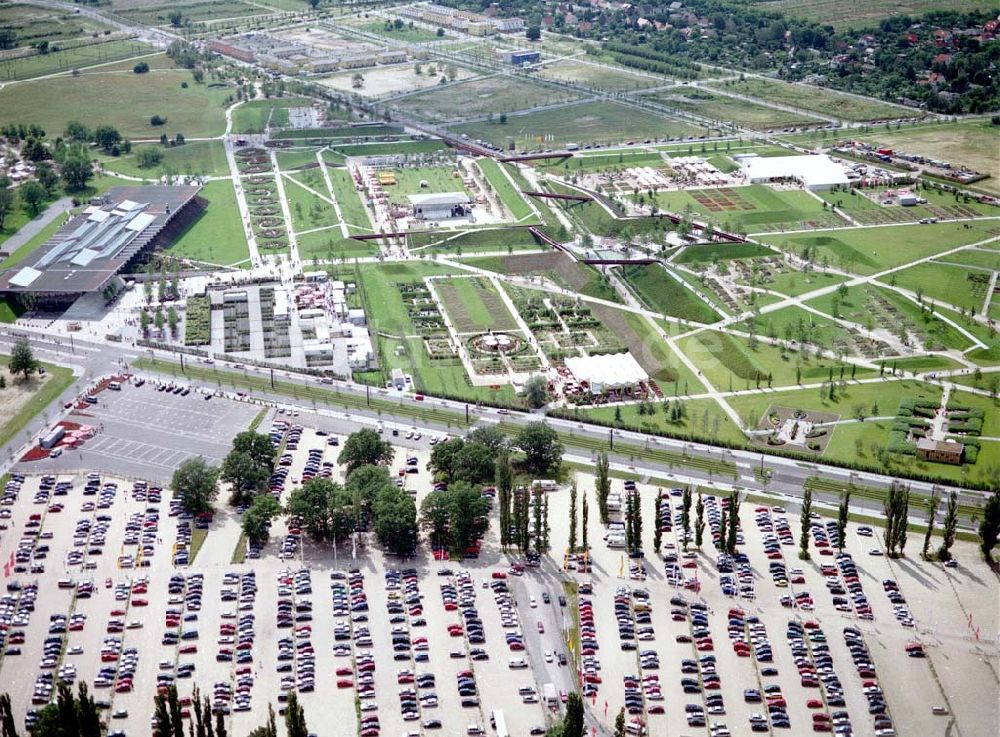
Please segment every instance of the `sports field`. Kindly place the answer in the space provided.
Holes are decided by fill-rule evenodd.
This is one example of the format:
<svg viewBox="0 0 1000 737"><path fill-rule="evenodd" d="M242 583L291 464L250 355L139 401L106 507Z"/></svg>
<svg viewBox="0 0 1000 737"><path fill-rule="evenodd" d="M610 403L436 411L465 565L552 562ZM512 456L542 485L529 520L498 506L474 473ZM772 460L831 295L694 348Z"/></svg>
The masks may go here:
<svg viewBox="0 0 1000 737"><path fill-rule="evenodd" d="M193 224L174 242L169 251L173 255L189 258L214 264L231 265L249 259L249 252L232 183L228 180L210 181L202 189L199 195L209 201L209 205Z"/></svg>
<svg viewBox="0 0 1000 737"><path fill-rule="evenodd" d="M743 127L759 130L772 130L791 126L814 125L824 122L817 118L804 114L787 111L694 88L683 88L654 93L648 98L668 107L704 117L714 121L734 123Z"/></svg>
<svg viewBox="0 0 1000 737"><path fill-rule="evenodd" d="M662 192L655 194L656 203L662 210L679 214L690 212L695 219L709 219L726 229L726 225L750 233L777 230L822 227L835 227L847 223L832 212L824 209L821 202L808 193L798 190L777 190L765 185L751 185L743 187Z"/></svg>
<svg viewBox="0 0 1000 737"><path fill-rule="evenodd" d="M418 93L396 100L396 106L405 112L419 118L434 121L444 121L465 119L511 112L541 105L548 105L575 99L577 94L544 87L507 77L495 76L443 86L439 89Z"/></svg>
<svg viewBox="0 0 1000 737"><path fill-rule="evenodd" d="M1000 235L1000 221L981 220L964 223L946 223L905 225L890 227L840 229L835 233L770 235L765 238L767 242L799 254L807 248L813 252L815 261L819 261L825 256L831 264L859 274L868 275L957 247Z"/></svg>
<svg viewBox="0 0 1000 737"><path fill-rule="evenodd" d="M457 332L462 333L472 333L492 330L501 331L519 329L516 322L494 287L487 279L479 277L440 280L434 281L434 286Z"/></svg>
<svg viewBox="0 0 1000 737"><path fill-rule="evenodd" d="M502 146L511 138L518 149L530 150L561 147L569 143L576 143L580 145L618 143L651 139L668 139L707 135L706 129L613 102L599 101L575 104L523 115L510 115L505 124L484 121L453 126L452 130Z"/></svg>
<svg viewBox="0 0 1000 737"><path fill-rule="evenodd" d="M46 75L55 74L134 57L155 50L150 45L132 40L126 41L111 41L80 46L61 51L34 55L0 62L0 81L17 80L26 80Z"/></svg>
<svg viewBox="0 0 1000 737"><path fill-rule="evenodd" d="M920 117L924 115L921 111L883 103L872 99L840 94L833 91L806 85L789 83L757 77L748 77L741 80L732 80L710 84L734 93L769 101L846 120L861 121Z"/></svg>
<svg viewBox="0 0 1000 737"><path fill-rule="evenodd" d="M177 132L188 138L221 135L225 130L224 100L232 94L232 88L219 84L195 84L188 70L163 70L142 75L126 74L116 75L114 85L101 75L50 78L7 86L0 90L0 108L5 122L30 124L37 123L51 136L59 135L71 119L92 127L103 124L115 126L123 136L133 139L158 139L162 132L173 138ZM155 114L167 117L167 125L155 127L150 125L150 117ZM189 83L186 89L181 87L182 82Z"/></svg>
<svg viewBox="0 0 1000 737"><path fill-rule="evenodd" d="M628 91L640 91L655 83L660 83L660 78L603 63L573 59L563 59L552 63L548 63L538 69L538 76L547 79L574 83L601 90Z"/></svg>

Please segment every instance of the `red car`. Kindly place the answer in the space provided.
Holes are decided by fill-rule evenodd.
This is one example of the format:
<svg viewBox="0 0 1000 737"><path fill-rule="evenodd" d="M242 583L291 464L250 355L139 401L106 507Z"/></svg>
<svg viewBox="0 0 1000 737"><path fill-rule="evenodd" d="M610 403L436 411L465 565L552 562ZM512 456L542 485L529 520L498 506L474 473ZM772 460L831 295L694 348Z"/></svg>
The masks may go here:
<svg viewBox="0 0 1000 737"><path fill-rule="evenodd" d="M353 681L348 679L341 679L337 681L337 688L353 688Z"/></svg>
<svg viewBox="0 0 1000 737"><path fill-rule="evenodd" d="M197 652L197 645L193 644L187 644L189 645L184 645L179 648L178 651L181 654L192 654Z"/></svg>
<svg viewBox="0 0 1000 737"><path fill-rule="evenodd" d="M131 604L136 607L143 607L148 606L148 600L140 598L136 599L132 599Z"/></svg>

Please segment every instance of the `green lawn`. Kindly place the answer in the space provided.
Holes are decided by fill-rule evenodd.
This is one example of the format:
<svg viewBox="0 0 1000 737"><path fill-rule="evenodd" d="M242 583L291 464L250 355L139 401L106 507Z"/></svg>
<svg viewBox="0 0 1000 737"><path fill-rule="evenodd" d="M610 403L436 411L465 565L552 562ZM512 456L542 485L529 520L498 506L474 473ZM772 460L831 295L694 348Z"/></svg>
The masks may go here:
<svg viewBox="0 0 1000 737"><path fill-rule="evenodd" d="M753 77L731 80L710 85L739 94L754 97L767 101L827 115L832 115L842 119L860 121L892 118L922 116L919 111L886 104L876 100L839 94L833 91L809 86Z"/></svg>
<svg viewBox="0 0 1000 737"><path fill-rule="evenodd" d="M621 427L638 431L686 437L695 437L707 440L738 444L745 443L746 437L736 424L714 399L682 400L683 415L678 422L671 422L666 409L666 403L656 406L653 415L640 415L637 405L620 406ZM605 423L615 423L615 407L581 410L579 414L581 418L593 419ZM673 401L668 394L667 400Z"/></svg>
<svg viewBox="0 0 1000 737"><path fill-rule="evenodd" d="M818 118L805 114L787 111L748 101L709 92L701 88L683 87L658 92L648 96L653 100L667 107L700 116L715 121L734 123L743 127L758 130L771 130L793 126L812 125L822 122Z"/></svg>
<svg viewBox="0 0 1000 737"><path fill-rule="evenodd" d="M425 234L414 232L409 235L410 249L435 253L446 253L454 255L473 254L480 252L531 250L544 248L525 228L492 228L492 229L460 231L456 234L447 233ZM500 265L499 257L494 261L491 256L470 262L478 266L503 273L502 268L493 268L483 265L478 261L490 261L495 267Z"/></svg>
<svg viewBox="0 0 1000 737"><path fill-rule="evenodd" d="M534 217L534 213L522 194L517 189L501 169L500 165L492 159L480 158L477 163L487 181L510 212L514 220L519 223Z"/></svg>
<svg viewBox="0 0 1000 737"><path fill-rule="evenodd" d="M845 281L846 277L836 274L819 271L802 272L798 271L787 271L774 276L772 282L761 284L766 288L790 296L796 296Z"/></svg>
<svg viewBox="0 0 1000 737"><path fill-rule="evenodd" d="M225 176L229 174L229 169L225 154L223 143L217 140L210 141L194 141L181 146L165 147L159 144L134 144L132 154L118 157L107 157L102 161L105 169L130 176L135 176L155 180L168 170L179 174L217 176ZM160 150L162 157L161 163L151 168L141 168L137 160L137 152L146 148Z"/></svg>
<svg viewBox="0 0 1000 737"><path fill-rule="evenodd" d="M753 243L712 243L708 244L687 247L674 261L674 263L689 264L727 260L773 256L779 255L770 249Z"/></svg>
<svg viewBox="0 0 1000 737"><path fill-rule="evenodd" d="M338 224L339 222L333 205L322 199L298 184L293 177L291 182L287 176L284 182L284 188L292 220L292 227L297 232ZM316 191L325 192L325 188Z"/></svg>
<svg viewBox="0 0 1000 737"><path fill-rule="evenodd" d="M907 289L931 299L978 312L981 308L985 298L990 277L990 272L975 268L966 268L934 262L928 262L896 272L882 281L893 278L896 286Z"/></svg>
<svg viewBox="0 0 1000 737"><path fill-rule="evenodd" d="M200 191L200 196L208 200L209 205L193 224L186 229L170 248L170 254L214 264L231 265L249 259L249 252L232 183L226 180L208 182Z"/></svg>
<svg viewBox="0 0 1000 737"><path fill-rule="evenodd" d="M931 350L953 349L964 350L970 346L971 340L947 323L925 311L906 297L891 290L871 285L858 285L849 288L844 296L834 292L807 301L810 306L833 316L836 303L838 316L863 326L867 330L882 328L897 334L904 330L909 334L915 332L919 334L925 347Z"/></svg>
<svg viewBox="0 0 1000 737"><path fill-rule="evenodd" d="M384 190L390 201L399 204L410 204L409 195L458 192L469 194L469 190L465 187L461 176L455 176L457 169L450 166L424 166L414 167L395 168L393 172L396 178L396 184L384 186Z"/></svg>
<svg viewBox="0 0 1000 737"><path fill-rule="evenodd" d="M994 250L988 251L976 249L968 249L962 251L943 256L939 259L940 263L947 264L956 264L976 267L993 270L1000 270L1000 253Z"/></svg>
<svg viewBox="0 0 1000 737"><path fill-rule="evenodd" d="M706 129L618 103L605 101L596 101L565 106L537 112L508 116L506 123L483 121L452 126L451 130L474 139L482 139L503 147L512 139L518 149L534 150L559 148L569 143L576 143L580 145L594 144L623 143L628 141L708 135ZM486 112L501 113L503 109L497 108ZM526 109L529 104L520 104L516 109Z"/></svg>
<svg viewBox="0 0 1000 737"><path fill-rule="evenodd" d="M434 286L456 330L461 333L470 332L481 332L489 330L518 330L517 323L493 286L487 279L480 277L435 280Z"/></svg>
<svg viewBox="0 0 1000 737"><path fill-rule="evenodd" d="M771 374L773 387L796 384L800 378L801 383L814 383L828 380L831 368L835 379L839 379L841 363L834 360L816 357L806 352L785 352L780 348L761 342L753 349L748 344L748 340L717 331L703 331L678 341L678 346L702 372L709 381L719 390L739 390L756 387L759 377L761 387L767 386L767 377ZM866 369L857 369L856 378L869 376L873 373ZM845 366L845 379L851 376L851 366Z"/></svg>
<svg viewBox="0 0 1000 737"><path fill-rule="evenodd" d="M41 76L65 72L142 55L152 51L154 47L132 40L126 41L112 41L74 48L58 52L32 56L0 62L0 81L26 80Z"/></svg>
<svg viewBox="0 0 1000 737"><path fill-rule="evenodd" d="M635 265L623 267L622 275L646 305L650 309L685 320L703 323L713 323L721 317L692 292L667 273L660 264L642 266Z"/></svg>
<svg viewBox="0 0 1000 737"><path fill-rule="evenodd" d="M438 36L436 32L418 26L410 27L408 23L398 29L393 26L386 28L386 22L378 21L372 21L359 26L360 29L383 36L391 41L411 43L422 43L436 41L446 36Z"/></svg>
<svg viewBox="0 0 1000 737"><path fill-rule="evenodd" d="M505 76L498 75L457 83L441 89L430 89L395 100L397 107L416 117L431 121L446 121L479 116L493 115L576 99L578 94L550 88Z"/></svg>
<svg viewBox="0 0 1000 737"><path fill-rule="evenodd" d="M35 416L41 412L67 388L73 381L73 375L70 369L43 363L49 378L39 385L37 377L33 377L29 380L34 386L33 390L34 394L26 403L22 404L13 416L5 418L0 426L0 445L4 445L16 436ZM0 364L5 370L9 360L9 356L0 355ZM13 383L8 375L8 387L5 391L13 391Z"/></svg>
<svg viewBox="0 0 1000 737"><path fill-rule="evenodd" d="M317 152L318 149L313 148L302 150L281 150L277 152L276 156L279 168L283 171L296 169L307 166L314 166L318 165Z"/></svg>
<svg viewBox="0 0 1000 737"><path fill-rule="evenodd" d="M762 314L754 320L758 334L773 338L791 339L801 343L811 343L827 349L834 349L837 342L842 343L847 353L855 353L847 348L849 344L847 330L831 320L822 317L796 306L790 306L775 311ZM747 321L739 325L744 330L748 329Z"/></svg>
<svg viewBox="0 0 1000 737"><path fill-rule="evenodd" d="M751 185L713 190L686 190L655 193L654 198L659 209L678 214L689 212L696 220L712 220L726 230L738 229L747 232L755 232L825 226L834 227L847 224L830 211L823 209L822 203L806 192L794 190L777 190L765 185ZM645 199L649 195L638 195Z"/></svg>
<svg viewBox="0 0 1000 737"><path fill-rule="evenodd" d="M233 111L233 124L232 129L234 133L262 133L269 122L274 126L287 125L288 121L287 109L291 107L311 107L311 101L305 98L273 98L262 100L255 100L243 103Z"/></svg>
<svg viewBox="0 0 1000 737"><path fill-rule="evenodd" d="M769 235L764 238L767 242L799 254L809 248L815 261L820 261L825 257L830 264L851 272L867 275L898 266L960 246L1000 235L1000 221L982 221L963 223L945 223L906 225L871 228L845 228L833 233Z"/></svg>
<svg viewBox="0 0 1000 737"><path fill-rule="evenodd" d="M329 260L347 260L355 258L374 256L378 253L378 248L373 242L359 241L343 237L340 228L332 228L325 230L319 231L296 236L300 258L304 261L312 259Z"/></svg>
<svg viewBox="0 0 1000 737"><path fill-rule="evenodd" d="M124 74L115 76L113 85L102 75L49 78L0 88L0 104L5 122L41 125L51 137L60 135L70 120L77 120L91 127L105 124L115 126L123 136L134 139L158 138L162 132L172 138L178 132L189 138L223 134L225 126L223 103L232 93L232 88L220 85L195 84L188 70L165 70L142 75ZM167 117L167 125L156 127L150 125L150 117L155 114ZM186 90L180 86L182 82L188 82Z"/></svg>
<svg viewBox="0 0 1000 737"><path fill-rule="evenodd" d="M345 169L329 169L329 175L334 192L334 198L337 202L344 220L353 228L361 233L370 232L372 228L370 220L361 198L361 194L357 190L349 172Z"/></svg>

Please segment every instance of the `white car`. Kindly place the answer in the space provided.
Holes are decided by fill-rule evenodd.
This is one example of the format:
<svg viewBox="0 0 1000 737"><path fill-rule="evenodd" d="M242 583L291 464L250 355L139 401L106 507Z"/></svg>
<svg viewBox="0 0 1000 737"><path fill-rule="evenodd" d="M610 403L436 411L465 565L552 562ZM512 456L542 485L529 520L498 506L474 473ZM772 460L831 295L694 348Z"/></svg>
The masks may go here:
<svg viewBox="0 0 1000 737"><path fill-rule="evenodd" d="M553 662L553 655L551 651L549 650L545 650L544 653L544 658L546 663L549 663Z"/></svg>

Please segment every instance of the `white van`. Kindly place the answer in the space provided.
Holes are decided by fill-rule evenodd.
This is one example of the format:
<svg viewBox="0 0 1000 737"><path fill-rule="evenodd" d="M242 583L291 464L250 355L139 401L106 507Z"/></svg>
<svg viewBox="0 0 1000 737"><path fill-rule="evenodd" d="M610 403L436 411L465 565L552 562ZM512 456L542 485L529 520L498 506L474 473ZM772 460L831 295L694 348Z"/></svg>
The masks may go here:
<svg viewBox="0 0 1000 737"><path fill-rule="evenodd" d="M508 660L508 665L510 669L525 669L529 666L524 658L512 658Z"/></svg>

